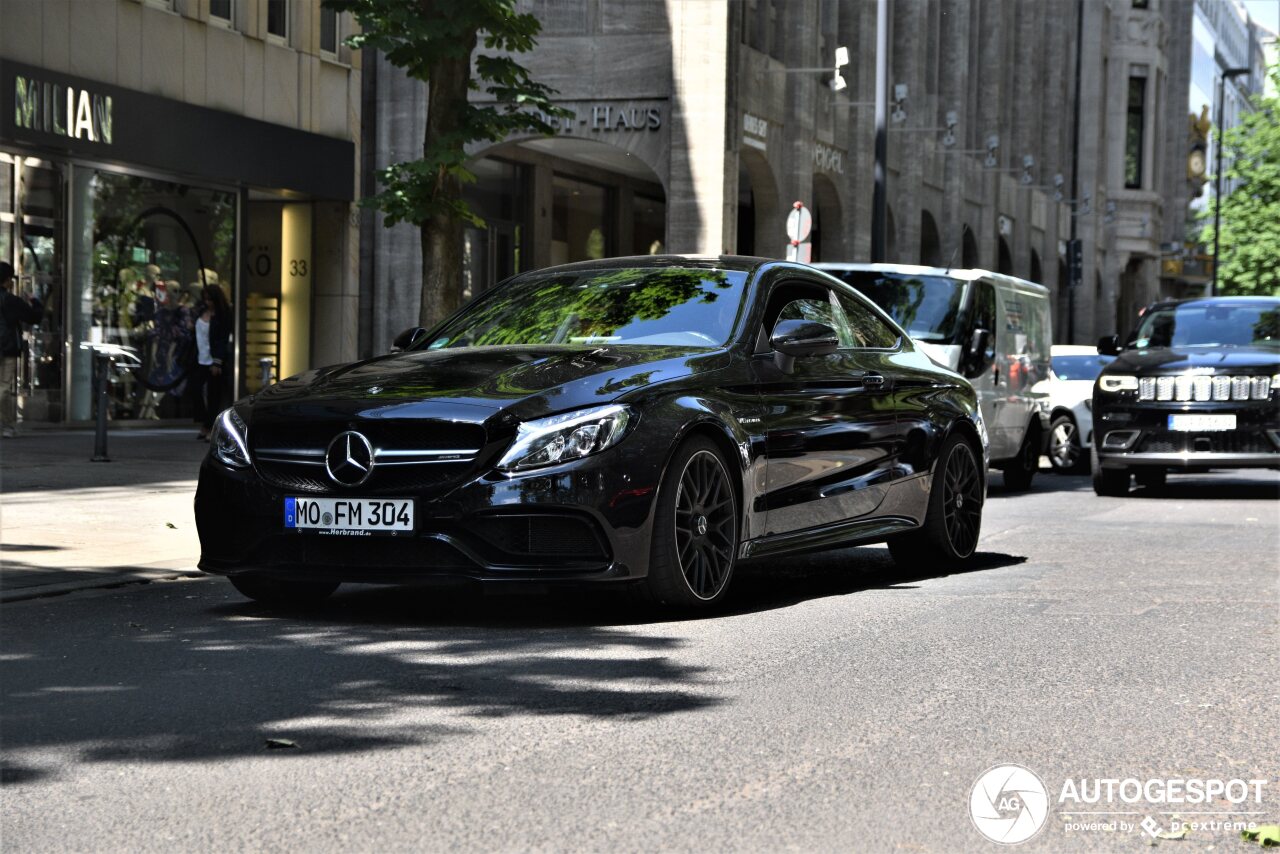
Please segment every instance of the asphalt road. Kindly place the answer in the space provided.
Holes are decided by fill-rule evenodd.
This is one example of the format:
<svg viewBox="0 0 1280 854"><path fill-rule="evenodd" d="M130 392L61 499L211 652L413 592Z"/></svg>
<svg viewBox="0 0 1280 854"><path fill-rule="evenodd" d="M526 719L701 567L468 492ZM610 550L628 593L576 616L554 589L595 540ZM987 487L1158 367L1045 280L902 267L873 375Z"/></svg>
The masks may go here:
<svg viewBox="0 0 1280 854"><path fill-rule="evenodd" d="M1046 828L1019 851L1146 848L1140 833L1066 830L1081 814L1056 802L1066 778L1233 778L1266 780L1262 805L1215 802L1186 810L1253 810L1252 820L1280 821L1280 476L1269 474L1183 476L1161 492L1097 499L1083 477L1039 477L1030 495L1002 496L994 475L978 566L950 577L898 569L878 546L742 567L729 607L703 619L669 620L612 598L556 595L486 597L454 592L351 588L314 613L272 614L241 599L222 580L179 580L6 604L0 609L3 769L1 831L5 851L811 850L870 851L994 851L969 819L969 792L979 774L998 763L1021 763L1041 776L1051 794ZM1258 850L1232 833L1195 830L1174 849ZM1120 806L1143 816L1167 807ZM292 740L294 747L267 748L269 738Z"/></svg>

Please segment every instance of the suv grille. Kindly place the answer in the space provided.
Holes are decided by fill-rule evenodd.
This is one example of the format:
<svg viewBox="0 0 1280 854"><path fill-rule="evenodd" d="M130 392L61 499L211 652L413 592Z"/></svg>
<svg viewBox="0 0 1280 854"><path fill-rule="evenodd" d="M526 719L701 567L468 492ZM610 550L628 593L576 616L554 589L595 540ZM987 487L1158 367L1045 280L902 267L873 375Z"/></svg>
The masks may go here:
<svg viewBox="0 0 1280 854"><path fill-rule="evenodd" d="M1229 454L1270 453L1277 451L1276 447L1263 432L1253 431L1215 432L1200 434L1181 432L1154 431L1148 434L1139 444L1136 450L1140 453L1166 453L1205 452ZM1207 440L1209 448L1202 447Z"/></svg>
<svg viewBox="0 0 1280 854"><path fill-rule="evenodd" d="M1138 399L1144 401L1225 401L1266 400L1271 392L1270 376L1228 376L1180 375L1178 376L1140 377Z"/></svg>

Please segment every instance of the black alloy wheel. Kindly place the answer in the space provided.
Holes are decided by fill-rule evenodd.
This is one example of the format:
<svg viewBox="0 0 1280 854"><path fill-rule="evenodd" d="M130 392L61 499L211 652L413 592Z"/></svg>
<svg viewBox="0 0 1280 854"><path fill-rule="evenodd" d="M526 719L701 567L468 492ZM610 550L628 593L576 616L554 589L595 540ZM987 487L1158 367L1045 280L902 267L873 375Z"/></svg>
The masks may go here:
<svg viewBox="0 0 1280 854"><path fill-rule="evenodd" d="M1051 465L1056 473L1067 474L1078 471L1084 458L1079 431L1073 418L1065 413L1056 417L1051 424L1048 454Z"/></svg>
<svg viewBox="0 0 1280 854"><path fill-rule="evenodd" d="M966 444L959 444L952 451L947 460L943 484L943 509L948 538L952 548L959 558L969 557L976 548L980 531L983 500L983 489L978 467L971 449Z"/></svg>
<svg viewBox="0 0 1280 854"><path fill-rule="evenodd" d="M974 555L979 540L985 496L985 474L973 445L961 436L953 435L945 443L935 466L926 517L921 527L890 539L888 543L891 554L900 565L914 569L937 566L959 566Z"/></svg>
<svg viewBox="0 0 1280 854"><path fill-rule="evenodd" d="M736 495L723 459L711 440L697 437L679 449L670 463L661 490L647 587L652 597L665 604L687 607L705 606L722 598L736 565L739 521Z"/></svg>

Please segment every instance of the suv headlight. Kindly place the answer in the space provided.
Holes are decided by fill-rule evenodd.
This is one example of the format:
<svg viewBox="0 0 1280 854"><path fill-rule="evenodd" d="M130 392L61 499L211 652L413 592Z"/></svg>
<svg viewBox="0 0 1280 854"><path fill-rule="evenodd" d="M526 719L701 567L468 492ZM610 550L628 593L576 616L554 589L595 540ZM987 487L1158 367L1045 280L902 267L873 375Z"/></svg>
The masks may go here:
<svg viewBox="0 0 1280 854"><path fill-rule="evenodd" d="M1099 387L1102 391L1110 393L1117 393L1123 391L1136 391L1138 388L1138 380L1136 376L1126 375L1105 375L1099 378Z"/></svg>
<svg viewBox="0 0 1280 854"><path fill-rule="evenodd" d="M606 449L621 440L628 424L633 417L632 410L624 405L607 405L557 415L521 423L514 442L497 464L497 468L504 471L517 471L556 464L582 458Z"/></svg>
<svg viewBox="0 0 1280 854"><path fill-rule="evenodd" d="M247 445L247 427L234 408L228 408L215 419L209 438L212 454L223 464L233 468L245 468L251 465Z"/></svg>

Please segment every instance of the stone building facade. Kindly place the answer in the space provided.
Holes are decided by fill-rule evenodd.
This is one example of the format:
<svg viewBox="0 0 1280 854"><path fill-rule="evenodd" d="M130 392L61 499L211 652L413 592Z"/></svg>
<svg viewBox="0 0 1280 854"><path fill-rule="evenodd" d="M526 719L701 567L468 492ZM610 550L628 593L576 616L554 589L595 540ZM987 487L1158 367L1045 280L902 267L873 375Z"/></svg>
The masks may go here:
<svg viewBox="0 0 1280 854"><path fill-rule="evenodd" d="M478 180L471 198L489 227L468 233L469 287L474 293L517 270L591 257L653 251L784 255L786 215L798 199L814 214L813 261L866 260L870 251L876 4L859 0L527 0L521 5L544 23L537 49L522 59L574 114L553 138L513 140L475 152ZM1057 341L1089 342L1131 324L1139 307L1158 295L1167 172L1185 173L1185 111L1171 99L1171 76L1186 80L1185 53L1170 50L1189 39L1191 0L896 0L891 4L888 261L995 269L1044 283L1054 291ZM416 233L407 227L384 230L371 223L364 246L362 350L375 353L416 316L419 255ZM365 81L371 167L416 156L426 107L422 88L379 59ZM1080 287L1067 288L1066 241L1080 238L1085 261ZM831 86L837 47L850 52L841 92ZM1079 119L1074 117L1077 60L1080 64Z"/></svg>
<svg viewBox="0 0 1280 854"><path fill-rule="evenodd" d="M350 22L310 0L0 0L0 258L18 269L20 290L44 301L46 318L30 335L20 380L25 420L84 422L94 415L91 355L80 344L114 344L134 350L142 364L112 384L110 416L115 420L188 419L193 407L182 382L193 352L191 313L213 282L224 288L236 309L234 392L252 391L261 383L260 359L271 359L277 376L356 357L357 346L359 217L356 208L360 135L360 56L340 44Z"/></svg>

